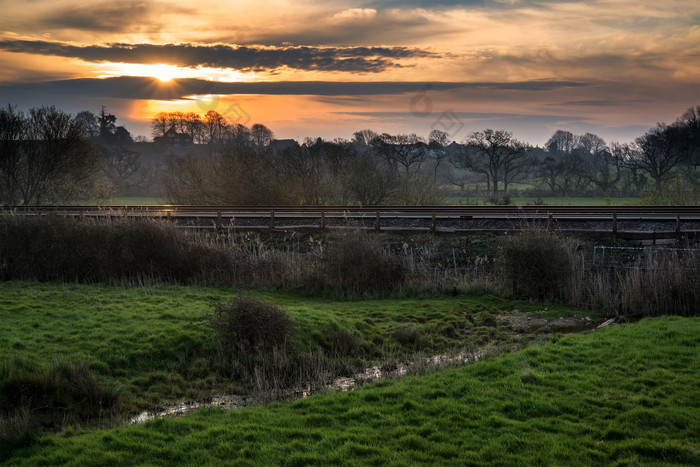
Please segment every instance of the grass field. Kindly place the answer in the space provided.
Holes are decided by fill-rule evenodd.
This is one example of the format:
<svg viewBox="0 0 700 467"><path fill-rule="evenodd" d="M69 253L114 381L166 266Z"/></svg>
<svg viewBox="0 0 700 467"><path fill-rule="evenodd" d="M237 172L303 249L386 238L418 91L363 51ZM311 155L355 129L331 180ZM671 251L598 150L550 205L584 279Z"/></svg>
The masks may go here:
<svg viewBox="0 0 700 467"><path fill-rule="evenodd" d="M212 310L211 299L231 299L236 292L223 288L168 286L133 287L112 285L52 284L17 282L0 283L0 363L16 360L30 363L35 367L44 368L57 361L84 361L89 363L91 370L107 381L123 387L122 405L125 412L132 413L179 398L200 399L212 393L250 390L218 375L210 361L215 349L211 331L202 320ZM351 335L358 354L353 364L360 367L370 361L389 356L399 358L417 352L436 353L458 348L510 343L516 339L524 340L508 322L496 318L517 308L523 312L541 310L543 306L505 300L490 296L466 296L431 298L412 300L376 300L341 302L308 297L300 293L254 291L249 294L276 304L285 310L297 327L293 345L303 352L325 347L330 335L339 332ZM561 306L552 306L538 317L579 316L596 316L583 311ZM408 331L410 340L400 339Z"/></svg>
<svg viewBox="0 0 700 467"><path fill-rule="evenodd" d="M87 432L74 430L41 438L29 447L15 450L6 461L10 465L103 465L107 464L192 465L366 465L381 464L404 465L700 465L700 318L665 317L644 320L638 323L604 328L597 332L561 337L557 341L460 368L396 381L382 381L353 392L316 395L305 399L229 412L211 408L178 419L160 419L137 426ZM19 284L10 284L2 293L22 293ZM280 300L294 304L294 296ZM109 301L94 305L109 308ZM51 294L48 289L36 294ZM61 297L60 287L54 292Z"/></svg>

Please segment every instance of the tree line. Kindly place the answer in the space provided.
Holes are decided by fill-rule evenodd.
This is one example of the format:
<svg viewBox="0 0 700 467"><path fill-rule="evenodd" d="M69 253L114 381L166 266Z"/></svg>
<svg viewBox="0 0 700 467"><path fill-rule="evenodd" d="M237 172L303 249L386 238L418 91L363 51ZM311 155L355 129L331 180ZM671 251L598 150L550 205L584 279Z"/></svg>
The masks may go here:
<svg viewBox="0 0 700 467"><path fill-rule="evenodd" d="M690 108L671 124L658 124L630 143L609 143L591 132L581 135L558 129L543 147L534 147L516 139L510 131L489 129L474 132L461 142L451 141L448 134L434 129L426 138L413 134L376 133L369 129L355 132L351 139L328 140L308 138L302 142L274 139L274 132L261 123L247 126L228 122L224 116L213 110L203 114L161 111L152 118L152 136L162 136L170 129L190 135L196 144L175 153L164 152L162 166L144 166L142 148L159 146L143 137L133 138L125 127L116 125L117 117L103 109L96 115L86 110L74 116L53 107L34 108L25 113L10 105L0 110L0 203L7 205L60 203L87 198L107 197L126 192L126 188L162 180L164 194L170 202L185 204L432 204L444 202L447 190L497 198L513 193L513 183L526 182L532 186L526 196L566 196L635 195L647 189L659 189L672 180L697 189L700 184L700 106Z"/></svg>
<svg viewBox="0 0 700 467"><path fill-rule="evenodd" d="M659 124L630 143L609 143L593 133L578 135L566 130L556 130L544 147L534 147L516 139L510 131L489 129L473 132L461 143L451 141L447 133L433 129L427 139L414 134L378 134L369 129L355 132L352 139L327 141L307 138L304 142L276 150L251 138L249 131L236 131L236 136L220 139L220 151L207 157L193 156L176 159L170 171L168 190L171 201L181 203L212 204L402 204L432 204L445 201L446 187L453 186L464 194L468 187L479 186L479 194L496 199L509 195L513 182L527 182L533 186L526 195L543 196L635 196L648 189L659 189L672 179L697 190L700 185L700 106L690 108L671 125Z"/></svg>

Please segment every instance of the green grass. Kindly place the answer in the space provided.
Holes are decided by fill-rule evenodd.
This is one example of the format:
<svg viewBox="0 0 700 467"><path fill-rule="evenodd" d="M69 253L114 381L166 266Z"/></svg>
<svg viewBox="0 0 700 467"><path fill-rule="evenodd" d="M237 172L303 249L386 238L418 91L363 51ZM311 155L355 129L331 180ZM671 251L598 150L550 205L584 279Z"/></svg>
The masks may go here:
<svg viewBox="0 0 700 467"><path fill-rule="evenodd" d="M230 289L209 287L161 286L131 287L127 286L6 282L0 284L0 363L18 360L43 368L57 361L87 361L92 371L108 382L123 386L123 407L126 412L134 412L179 398L199 399L215 391L244 391L248 389L219 376L211 362L215 347L211 333L202 320L212 309L210 303L213 298L231 299L237 292ZM273 302L284 309L298 328L294 337L296 347L303 351L320 349L326 342L329 332L343 330L355 336L363 360L373 360L389 354L398 357L420 350L427 353L440 352L457 347L476 347L490 343L505 344L519 338L506 322L495 318L516 308L525 311L541 310L540 306L487 296L466 296L431 298L412 300L374 300L341 302L309 297L299 293L251 291L251 295ZM587 315L583 311L561 306L549 307L544 316ZM402 343L396 336L408 326L419 336L418 342ZM353 363L361 367L365 362L358 360Z"/></svg>
<svg viewBox="0 0 700 467"><path fill-rule="evenodd" d="M89 432L67 432L61 435L43 437L30 446L13 452L9 465L183 464L188 465L356 465L381 464L404 465L700 465L700 318L665 317L645 320L635 324L605 328L599 332L563 337L557 341L465 367L397 381L382 381L353 392L319 395L294 402L252 407L238 412L208 409L178 419L159 419L142 425Z"/></svg>

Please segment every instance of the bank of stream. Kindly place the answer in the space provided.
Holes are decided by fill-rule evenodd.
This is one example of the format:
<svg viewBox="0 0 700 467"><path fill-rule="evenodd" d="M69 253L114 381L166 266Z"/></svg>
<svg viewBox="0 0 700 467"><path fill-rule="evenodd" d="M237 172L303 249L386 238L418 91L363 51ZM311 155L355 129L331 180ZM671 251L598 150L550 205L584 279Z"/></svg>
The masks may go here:
<svg viewBox="0 0 700 467"><path fill-rule="evenodd" d="M485 346L480 349L447 354L439 354L428 356L416 356L410 360L401 362L388 361L368 367L350 376L339 376L320 388L315 388L310 384L290 389L284 399L291 400L303 398L322 391L348 391L361 387L365 384L383 379L392 379L447 367L468 365L492 354L500 353L498 347ZM496 319L508 322L513 328L527 334L565 334L589 331L612 324L614 320L597 323L587 317L582 318L572 317L549 319L538 316L539 312L530 313L515 310L507 315L499 315ZM138 424L159 418L182 416L203 408L220 408L230 410L242 409L253 404L266 402L263 399L254 395L218 394L205 401L184 401L153 411L144 411L126 421L127 424Z"/></svg>

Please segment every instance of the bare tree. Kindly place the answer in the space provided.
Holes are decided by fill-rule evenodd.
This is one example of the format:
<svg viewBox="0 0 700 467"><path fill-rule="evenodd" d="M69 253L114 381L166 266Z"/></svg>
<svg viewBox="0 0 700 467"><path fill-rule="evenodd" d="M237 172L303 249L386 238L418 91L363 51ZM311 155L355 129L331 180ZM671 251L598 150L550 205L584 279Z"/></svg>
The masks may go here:
<svg viewBox="0 0 700 467"><path fill-rule="evenodd" d="M151 122L152 130L152 137L159 137L164 136L170 127L170 122L169 117L167 112L158 112L152 119L152 124Z"/></svg>
<svg viewBox="0 0 700 467"><path fill-rule="evenodd" d="M228 126L226 130L226 137L227 141L233 145L242 146L248 145L252 140L251 130L245 126L241 124L233 124L235 125Z"/></svg>
<svg viewBox="0 0 700 467"><path fill-rule="evenodd" d="M550 153L571 153L577 144L577 137L571 132L564 130L557 130L547 142L545 146Z"/></svg>
<svg viewBox="0 0 700 467"><path fill-rule="evenodd" d="M592 133L589 132L577 138L577 148L594 157L603 152L608 150L607 144L604 139Z"/></svg>
<svg viewBox="0 0 700 467"><path fill-rule="evenodd" d="M389 166L397 170L400 166L404 172L404 176L409 176L418 173L428 154L426 142L415 134L405 135L392 135L385 133L371 140L371 145L373 149L378 155L384 159Z"/></svg>
<svg viewBox="0 0 700 467"><path fill-rule="evenodd" d="M205 130L207 142L212 145L222 141L228 128L228 124L224 116L214 110L210 110L204 115L203 123Z"/></svg>
<svg viewBox="0 0 700 467"><path fill-rule="evenodd" d="M28 117L11 107L0 110L0 135L3 141L3 151L0 155L0 179L4 185L0 190L11 204L33 204L50 203L80 198L94 194L103 163L98 148L88 140L83 124L53 106L30 109Z"/></svg>
<svg viewBox="0 0 700 467"><path fill-rule="evenodd" d="M560 160L558 160L551 156L547 156L537 164L537 174L549 190L552 196L555 196L559 186L559 179L563 173L564 167Z"/></svg>
<svg viewBox="0 0 700 467"><path fill-rule="evenodd" d="M450 143L450 139L448 133L434 128L429 134L428 141L429 150L435 162L433 172L434 179L437 180L437 175L439 167L444 160L447 159L448 155L447 147Z"/></svg>
<svg viewBox="0 0 700 467"><path fill-rule="evenodd" d="M602 193L608 194L615 189L615 185L620 181L622 163L626 155L626 147L615 142L610 149L604 140L595 134L587 133L578 138L578 145L576 150L581 156L584 162L580 167L580 172L582 176Z"/></svg>
<svg viewBox="0 0 700 467"><path fill-rule="evenodd" d="M487 186L491 186L493 197L499 196L499 182L503 181L506 192L509 183L513 181L524 169L531 166L532 162L528 154L528 147L523 143L515 139L511 133L503 130L486 129L486 130L472 133L466 140L464 148L456 153L454 161L461 168L485 175L487 179Z"/></svg>
<svg viewBox="0 0 700 467"><path fill-rule="evenodd" d="M269 145L272 140L274 136L273 132L267 126L257 123L252 125L250 129L251 133L251 137L253 142L258 148L262 148Z"/></svg>
<svg viewBox="0 0 700 467"><path fill-rule="evenodd" d="M348 166L348 176L347 183L349 191L353 200L363 206L370 206L379 205L386 202L390 198L397 183L395 172L389 167L380 165L376 159L367 154L362 154L357 158L350 162Z"/></svg>
<svg viewBox="0 0 700 467"><path fill-rule="evenodd" d="M105 172L107 176L117 187L120 193L125 193L130 180L137 173L141 166L140 161L140 154L124 145L116 145L103 148L103 153L105 160Z"/></svg>
<svg viewBox="0 0 700 467"><path fill-rule="evenodd" d="M688 141L677 127L662 124L658 124L656 128L651 129L635 140L636 148L631 153L627 163L646 173L655 183L657 189L661 188L663 184L671 175L672 169L686 161L689 155Z"/></svg>
<svg viewBox="0 0 700 467"><path fill-rule="evenodd" d="M192 112L187 112L182 115L183 120L184 132L192 137L194 142L203 143L206 139L205 130L205 126L200 115L196 113Z"/></svg>
<svg viewBox="0 0 700 467"><path fill-rule="evenodd" d="M88 111L82 111L75 115L75 120L81 123L83 126L87 135L91 140L99 136L99 127L98 123L97 118L92 112Z"/></svg>
<svg viewBox="0 0 700 467"><path fill-rule="evenodd" d="M0 108L0 202L11 205L19 204L21 200L21 196L18 184L19 172L22 166L22 153L26 136L27 127L24 115L8 104L8 108Z"/></svg>
<svg viewBox="0 0 700 467"><path fill-rule="evenodd" d="M700 178L697 173L700 172L700 105L688 108L674 123L673 126L679 129L687 143L688 153L687 163L683 166L683 174L687 181L696 185L700 185Z"/></svg>
<svg viewBox="0 0 700 467"><path fill-rule="evenodd" d="M371 130L360 130L352 134L352 142L360 145L361 146L367 147L371 144L373 139L380 135Z"/></svg>

